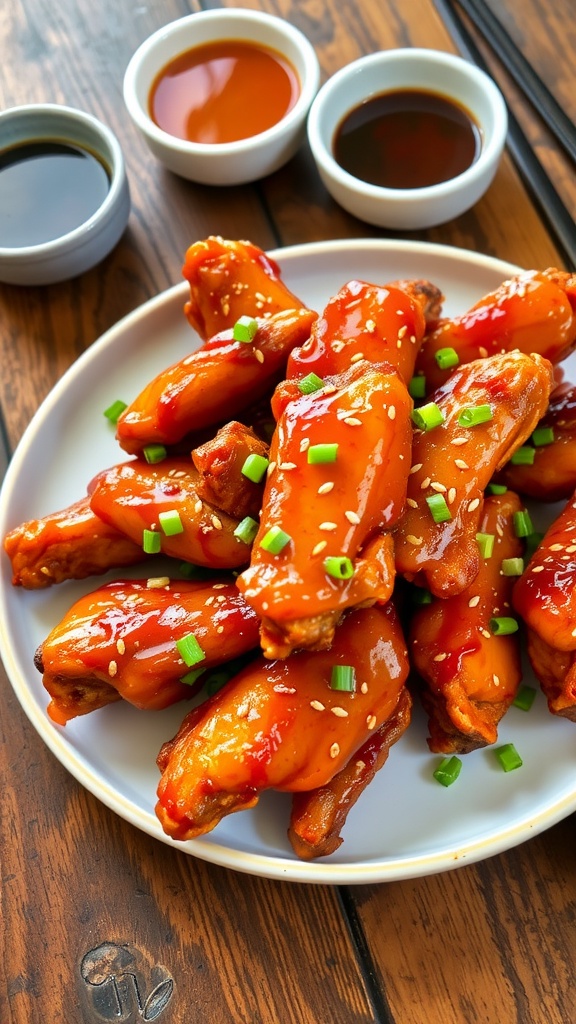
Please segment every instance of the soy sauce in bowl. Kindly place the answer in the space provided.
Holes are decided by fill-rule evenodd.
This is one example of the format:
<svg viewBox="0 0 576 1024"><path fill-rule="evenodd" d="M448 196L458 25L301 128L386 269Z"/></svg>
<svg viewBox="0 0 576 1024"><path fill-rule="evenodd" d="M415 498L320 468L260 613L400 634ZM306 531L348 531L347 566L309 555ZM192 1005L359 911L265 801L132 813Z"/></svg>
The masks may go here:
<svg viewBox="0 0 576 1024"><path fill-rule="evenodd" d="M478 124L468 111L451 99L432 91L416 89L398 89L370 97L352 109L343 119L336 130L333 143L334 157L342 169L359 179L373 185L394 189L412 189L423 188L453 179L473 165L481 152L482 138Z"/></svg>

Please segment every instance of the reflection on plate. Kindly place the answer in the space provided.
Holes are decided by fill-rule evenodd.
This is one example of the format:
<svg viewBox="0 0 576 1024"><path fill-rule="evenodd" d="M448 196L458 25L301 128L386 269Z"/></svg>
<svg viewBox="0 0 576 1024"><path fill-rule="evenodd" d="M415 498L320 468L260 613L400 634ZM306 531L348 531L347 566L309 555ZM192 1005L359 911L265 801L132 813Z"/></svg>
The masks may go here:
<svg viewBox="0 0 576 1024"><path fill-rule="evenodd" d="M290 799L286 794L266 793L255 810L229 816L210 835L178 846L185 852L214 863L257 875L298 881L347 884L384 881L433 873L486 857L513 846L556 822L576 808L576 749L573 724L551 717L540 693L530 713L512 707L500 727L500 742L514 742L524 761L522 769L506 774L500 770L491 749L467 754L458 783L447 790L430 777L438 760L426 747L426 721L417 713L409 730L391 752L388 763L354 807L343 832L344 843L334 856L311 864L297 861L286 838ZM129 401L154 374L192 349L196 341L182 313L188 285L182 283L144 305L103 336L65 374L34 417L11 463L0 500L0 531L2 535L17 523L61 508L80 497L92 475L122 458L102 411L117 397ZM32 662L34 650L79 595L97 587L99 581L72 582L36 594L11 587L9 565L4 557L0 598L1 650L7 672L23 708L42 739L78 781L124 819L170 845L153 812L158 774L154 759L162 743L174 734L185 711L181 705L160 713L139 712L127 705L114 704L59 729L46 716L47 697ZM404 242L354 240L292 247L274 253L289 287L313 308L319 309L351 277L383 283L396 278L427 277L444 290L447 314L459 313L518 269L504 263L452 248Z"/></svg>

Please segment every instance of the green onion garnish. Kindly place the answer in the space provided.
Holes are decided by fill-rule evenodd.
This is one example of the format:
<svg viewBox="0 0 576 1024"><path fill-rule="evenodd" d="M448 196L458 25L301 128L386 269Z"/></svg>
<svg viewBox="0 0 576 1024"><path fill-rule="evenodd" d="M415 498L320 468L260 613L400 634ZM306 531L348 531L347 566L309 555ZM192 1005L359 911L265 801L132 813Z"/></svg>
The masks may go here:
<svg viewBox="0 0 576 1024"><path fill-rule="evenodd" d="M156 554L160 552L162 544L162 539L161 534L156 531L145 529L143 529L142 544L143 549L146 554Z"/></svg>
<svg viewBox="0 0 576 1024"><path fill-rule="evenodd" d="M175 509L164 511L159 513L158 519L163 532L167 536L173 536L184 532L184 526L181 520L180 513Z"/></svg>
<svg viewBox="0 0 576 1024"><path fill-rule="evenodd" d="M190 668L196 665L200 662L204 660L206 656L194 634L188 634L176 641L176 646L181 657L186 665Z"/></svg>
<svg viewBox="0 0 576 1024"><path fill-rule="evenodd" d="M526 509L515 512L513 515L513 522L515 533L518 538L527 537L533 533L533 528L529 513Z"/></svg>
<svg viewBox="0 0 576 1024"><path fill-rule="evenodd" d="M408 390L411 397L415 399L425 398L426 392L426 379L424 375L417 375L412 377L408 385Z"/></svg>
<svg viewBox="0 0 576 1024"><path fill-rule="evenodd" d="M454 348L450 347L445 347L436 351L435 356L434 355L437 364L440 369L447 369L452 368L458 365L460 360L458 354Z"/></svg>
<svg viewBox="0 0 576 1024"><path fill-rule="evenodd" d="M272 554L279 554L291 540L291 536L278 526L273 526L267 532L260 542L260 547Z"/></svg>
<svg viewBox="0 0 576 1024"><path fill-rule="evenodd" d="M524 560L520 557L510 557L512 558L503 559L501 565L501 571L504 576L521 576L524 570Z"/></svg>
<svg viewBox="0 0 576 1024"><path fill-rule="evenodd" d="M513 465L533 465L535 457L535 449L530 446L521 446L513 453L510 459L510 463Z"/></svg>
<svg viewBox="0 0 576 1024"><path fill-rule="evenodd" d="M208 696L212 696L217 692L230 680L231 676L228 671L220 671L218 672L210 673L206 678L204 685L204 689L207 695Z"/></svg>
<svg viewBox="0 0 576 1024"><path fill-rule="evenodd" d="M444 415L436 403L430 402L423 406L412 410L411 417L415 425L421 430L428 431L438 426L444 422Z"/></svg>
<svg viewBox="0 0 576 1024"><path fill-rule="evenodd" d="M445 499L442 494L436 493L425 498L430 510L434 522L438 524L452 519L452 516Z"/></svg>
<svg viewBox="0 0 576 1024"><path fill-rule="evenodd" d="M324 381L315 373L312 372L298 382L298 387L302 394L311 394L321 389L324 385Z"/></svg>
<svg viewBox="0 0 576 1024"><path fill-rule="evenodd" d="M475 407L466 407L461 410L458 416L458 425L465 427L472 427L488 421L492 420L492 411L489 404L482 404Z"/></svg>
<svg viewBox="0 0 576 1024"><path fill-rule="evenodd" d="M478 544L482 558L489 559L493 552L495 540L495 534L476 533L476 540Z"/></svg>
<svg viewBox="0 0 576 1024"><path fill-rule="evenodd" d="M330 689L343 692L355 692L355 667L348 665L334 665L331 672Z"/></svg>
<svg viewBox="0 0 576 1024"><path fill-rule="evenodd" d="M537 447L545 446L554 443L555 439L554 431L552 427L542 426L535 429L531 437L533 444Z"/></svg>
<svg viewBox="0 0 576 1024"><path fill-rule="evenodd" d="M486 489L489 494L494 495L500 495L506 493L508 489L506 485L495 483L489 483Z"/></svg>
<svg viewBox="0 0 576 1024"><path fill-rule="evenodd" d="M496 617L490 619L489 624L490 631L494 635L509 635L518 631L519 626L518 622L515 618L506 616Z"/></svg>
<svg viewBox="0 0 576 1024"><path fill-rule="evenodd" d="M462 765L462 761L459 757L452 755L443 759L433 773L433 777L444 786L448 787L456 781L460 773Z"/></svg>
<svg viewBox="0 0 576 1024"><path fill-rule="evenodd" d="M255 483L260 483L266 474L269 465L269 461L266 457L253 453L247 457L241 469L241 473L248 479Z"/></svg>
<svg viewBox="0 0 576 1024"><path fill-rule="evenodd" d="M199 677L203 675L206 670L202 668L198 669L193 669L180 678L180 682L191 686L195 684Z"/></svg>
<svg viewBox="0 0 576 1024"><path fill-rule="evenodd" d="M502 768L506 772L516 769L522 766L523 762L513 743L508 743L495 750L495 753Z"/></svg>
<svg viewBox="0 0 576 1024"><path fill-rule="evenodd" d="M343 556L327 556L323 562L323 566L326 573L330 576L336 579L348 579L352 577L354 573L354 565L350 558Z"/></svg>
<svg viewBox="0 0 576 1024"><path fill-rule="evenodd" d="M234 536L245 543L250 545L254 540L259 526L258 522L249 516L246 516L237 526L234 531Z"/></svg>
<svg viewBox="0 0 576 1024"><path fill-rule="evenodd" d="M257 320L249 316L241 316L236 322L233 327L233 340L244 343L250 343L253 341L258 329L258 324Z"/></svg>
<svg viewBox="0 0 576 1024"><path fill-rule="evenodd" d="M534 701L536 694L536 689L527 685L521 685L516 696L513 701L513 705L524 711L529 711Z"/></svg>
<svg viewBox="0 0 576 1024"><path fill-rule="evenodd" d="M158 444L151 444L144 447L143 454L146 461L150 464L156 464L164 460L167 455L167 451L164 445Z"/></svg>
<svg viewBox="0 0 576 1024"><path fill-rule="evenodd" d="M104 415L112 424L116 424L122 412L127 408L127 404L121 400L116 400L104 411Z"/></svg>
<svg viewBox="0 0 576 1024"><path fill-rule="evenodd" d="M338 447L338 443L323 443L309 446L307 452L307 462L310 464L316 464L333 463L337 460Z"/></svg>
<svg viewBox="0 0 576 1024"><path fill-rule="evenodd" d="M525 556L527 559L531 558L534 553L542 542L544 535L542 532L534 531L530 531L526 537L525 542Z"/></svg>
<svg viewBox="0 0 576 1024"><path fill-rule="evenodd" d="M424 588L415 585L412 589L412 602L416 605L427 605L432 603L433 597L430 591Z"/></svg>

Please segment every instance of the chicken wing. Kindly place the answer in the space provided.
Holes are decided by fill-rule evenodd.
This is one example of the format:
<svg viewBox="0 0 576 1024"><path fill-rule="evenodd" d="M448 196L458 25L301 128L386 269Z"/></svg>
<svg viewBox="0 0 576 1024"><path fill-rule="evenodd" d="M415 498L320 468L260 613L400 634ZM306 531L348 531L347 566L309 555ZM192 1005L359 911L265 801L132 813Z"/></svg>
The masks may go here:
<svg viewBox="0 0 576 1024"><path fill-rule="evenodd" d="M78 600L37 651L34 663L43 674L43 683L51 698L47 714L60 725L122 698L140 709L158 710L191 696L191 687L185 680L188 670L176 643L192 634L199 647L195 668L202 671L242 655L258 645L258 624L254 613L239 595L232 579L196 582L160 579L120 580L104 586Z"/></svg>
<svg viewBox="0 0 576 1024"><path fill-rule="evenodd" d="M261 645L268 658L283 657L299 647L314 649L330 645L337 622L346 608L391 597L395 575L392 538L388 532L404 508L410 453L411 428L410 421L411 398L397 373L389 365L373 366L361 360L343 374L326 380L325 386L311 394L302 394L296 381L287 381L278 388L272 405L278 420L270 451L271 467L265 486L260 527L252 548L250 565L238 578L238 587L262 619Z"/></svg>
<svg viewBox="0 0 576 1024"><path fill-rule="evenodd" d="M239 520L249 516L255 519L259 517L262 501L263 485L248 478L242 471L247 459L254 455L268 459L269 447L250 428L237 421L231 421L219 430L214 438L193 450L190 456L200 476L197 486L199 497Z"/></svg>
<svg viewBox="0 0 576 1024"><path fill-rule="evenodd" d="M409 581L424 585L436 596L446 597L460 593L473 581L480 567L480 557L476 540L483 506L484 491L497 469L501 468L530 435L546 410L553 381L551 364L540 356L513 352L470 362L455 369L445 384L430 397L442 414L443 421L432 429L415 429L406 508L395 533L396 564L398 571ZM462 426L459 420L464 409L488 409L489 419L472 426Z"/></svg>
<svg viewBox="0 0 576 1024"><path fill-rule="evenodd" d="M156 811L164 831L174 839L185 840L210 832L225 815L255 806L263 790L270 788L290 792L315 789L327 784L351 759L352 755L395 713L408 671L407 653L392 605L356 610L348 614L338 629L331 651L300 652L285 660L267 661L261 657L232 679L222 690L188 714L175 738L164 745L157 760L161 773ZM349 666L354 671L355 689L346 693L331 687L333 666Z"/></svg>
<svg viewBox="0 0 576 1024"><path fill-rule="evenodd" d="M472 584L459 595L421 606L412 617L409 633L409 646L411 662L421 681L420 696L429 717L429 747L433 752L447 754L467 752L496 742L498 725L515 697L522 675L518 632L495 636L490 627L491 622L507 619L515 622L511 609L512 588L517 578L502 571L502 562L523 557L523 544L516 534L513 516L523 509L519 496L509 491L504 494L486 497L478 531L486 536L492 548L490 556L481 558L479 571Z"/></svg>
<svg viewBox="0 0 576 1024"><path fill-rule="evenodd" d="M561 362L576 346L576 274L550 268L543 271L525 271L504 282L493 292L488 294L462 315L440 320L435 330L426 337L417 357L416 372L424 375L428 394L445 382L452 370L440 368L435 357L440 348L454 348L462 364L502 352L517 349L528 354L537 353L555 364Z"/></svg>

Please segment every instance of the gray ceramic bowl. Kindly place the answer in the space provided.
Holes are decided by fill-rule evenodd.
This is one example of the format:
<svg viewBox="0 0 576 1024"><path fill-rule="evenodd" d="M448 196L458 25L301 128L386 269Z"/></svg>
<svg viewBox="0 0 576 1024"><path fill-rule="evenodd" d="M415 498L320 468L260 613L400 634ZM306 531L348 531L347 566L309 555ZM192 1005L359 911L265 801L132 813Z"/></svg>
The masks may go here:
<svg viewBox="0 0 576 1024"><path fill-rule="evenodd" d="M0 159L5 152L25 143L57 142L84 150L97 157L107 172L109 185L103 201L88 218L58 237L42 243L17 247L4 247L0 236L0 282L19 285L45 285L75 277L96 265L107 256L117 243L125 229L130 211L130 195L122 151L113 133L93 116L78 110L59 105L45 104L10 108L0 113Z"/></svg>

